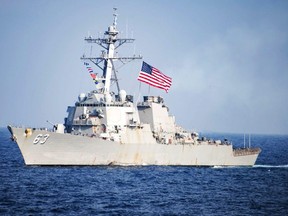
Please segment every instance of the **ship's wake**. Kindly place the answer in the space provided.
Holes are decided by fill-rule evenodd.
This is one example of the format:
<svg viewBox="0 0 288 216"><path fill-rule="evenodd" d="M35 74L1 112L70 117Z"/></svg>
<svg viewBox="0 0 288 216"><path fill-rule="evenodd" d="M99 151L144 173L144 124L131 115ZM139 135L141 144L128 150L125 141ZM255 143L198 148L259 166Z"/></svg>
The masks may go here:
<svg viewBox="0 0 288 216"><path fill-rule="evenodd" d="M227 168L225 169L230 168L267 168L271 169L276 168L288 168L288 164L284 165L255 165L251 167L247 166L249 167L245 166L214 166L211 168L218 169L221 168L219 169Z"/></svg>
<svg viewBox="0 0 288 216"><path fill-rule="evenodd" d="M288 168L288 164L284 165L254 165L253 168Z"/></svg>

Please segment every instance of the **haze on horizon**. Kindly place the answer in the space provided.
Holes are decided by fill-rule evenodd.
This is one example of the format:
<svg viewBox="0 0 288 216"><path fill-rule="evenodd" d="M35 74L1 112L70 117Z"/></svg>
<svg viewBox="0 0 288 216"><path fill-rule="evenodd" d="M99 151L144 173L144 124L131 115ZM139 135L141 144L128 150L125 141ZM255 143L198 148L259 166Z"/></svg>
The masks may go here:
<svg viewBox="0 0 288 216"><path fill-rule="evenodd" d="M216 1L184 0L167 2L163 0L149 1L112 1L106 2L89 0L79 1L61 0L57 1L41 0L37 1L3 0L0 3L0 23L1 27L0 44L1 77L0 82L1 99L0 114L0 126L4 127L9 124L39 127L50 127L46 120L56 123L63 123L68 105L74 105L80 93L86 93L95 88L80 58L84 52L91 52L91 47L82 40L89 35L97 37L104 32L113 20L113 6L118 8L118 28L122 36L132 36L136 39L135 46L127 46L123 52L119 49L119 55L142 54L144 60L174 79L168 95L163 91L151 87L150 94L163 96L171 114L175 115L177 123L187 129L199 131L275 134L288 134L288 1L282 0L273 1L267 0L226 0ZM137 78L142 62L135 61L119 70L120 83L121 87L138 98L139 83ZM148 93L148 87L142 84L140 97ZM95 46L92 53L96 55L101 52L101 48Z"/></svg>

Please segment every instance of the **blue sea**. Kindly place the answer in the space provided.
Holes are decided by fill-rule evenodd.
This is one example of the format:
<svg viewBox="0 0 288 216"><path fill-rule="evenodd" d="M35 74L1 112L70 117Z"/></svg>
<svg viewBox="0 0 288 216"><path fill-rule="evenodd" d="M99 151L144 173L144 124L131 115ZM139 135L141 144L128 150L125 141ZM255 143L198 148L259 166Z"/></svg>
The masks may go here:
<svg viewBox="0 0 288 216"><path fill-rule="evenodd" d="M10 140L10 134L6 128L0 128L0 215L144 215L282 215L288 215L288 135L251 135L252 146L262 147L262 151L254 167L233 167L229 168L215 167L145 166L128 167L110 166L56 166L52 167L30 166L25 166L20 152L16 144ZM207 134L207 136L223 139L227 138L239 146L243 146L243 135L231 134Z"/></svg>

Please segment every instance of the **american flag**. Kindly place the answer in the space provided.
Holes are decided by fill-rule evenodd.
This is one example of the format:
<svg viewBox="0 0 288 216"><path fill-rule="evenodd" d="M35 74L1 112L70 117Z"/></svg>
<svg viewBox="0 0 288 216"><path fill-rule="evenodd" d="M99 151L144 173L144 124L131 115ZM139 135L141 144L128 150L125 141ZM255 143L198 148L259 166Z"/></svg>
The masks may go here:
<svg viewBox="0 0 288 216"><path fill-rule="evenodd" d="M160 71L156 68L155 68L143 61L142 68L137 79L140 81L150 85L154 87L162 89L168 92L168 91L172 84L172 78L169 77L165 75Z"/></svg>

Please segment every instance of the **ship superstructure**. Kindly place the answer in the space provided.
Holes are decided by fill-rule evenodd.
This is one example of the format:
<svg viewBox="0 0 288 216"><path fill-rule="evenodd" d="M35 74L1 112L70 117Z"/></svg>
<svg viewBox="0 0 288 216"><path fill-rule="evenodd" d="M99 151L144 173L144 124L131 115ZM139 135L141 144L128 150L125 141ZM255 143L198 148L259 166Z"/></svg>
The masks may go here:
<svg viewBox="0 0 288 216"><path fill-rule="evenodd" d="M54 125L53 131L28 128L20 128L8 126L13 138L17 143L27 165L109 165L113 164L120 165L181 165L204 166L250 166L254 164L261 150L256 148L233 149L231 142L202 138L195 132L189 132L176 124L175 117L169 114L169 110L161 96L144 96L143 101L135 104L132 95L127 94L125 90L120 89L115 61L119 61L124 64L135 59L142 59L141 56L120 57L116 51L122 44L135 42L130 38L120 38L117 28L117 15L115 10L113 23L104 34L104 38L85 38L86 42L98 45L104 49L98 57L82 55L81 59L88 68L91 63L103 72L99 75L89 72L96 85L96 89L88 93L81 93L74 106L69 106L67 110L68 115L63 124ZM116 94L111 87L114 83L116 87Z"/></svg>
<svg viewBox="0 0 288 216"><path fill-rule="evenodd" d="M83 55L80 59L84 61L84 65L92 64L96 65L103 73L99 76L95 74L94 80L96 85L96 89L87 94L83 93L79 95L78 100L75 104L75 106L68 107L68 116L65 120L65 128L68 133L77 134L83 134L89 136L93 136L116 140L120 139L120 132L125 126L140 125L139 117L136 109L133 104L133 95L127 95L126 90L120 90L115 63L117 60L124 64L135 59L143 59L140 55L135 55L127 57L120 57L116 51L121 46L126 43L133 43L135 39L129 38L118 38L119 31L117 29L117 15L115 10L113 23L104 34L104 38L93 38L90 36L84 39L86 42L96 44L104 49L99 57L95 57ZM115 83L117 88L117 93L111 91L111 83Z"/></svg>

